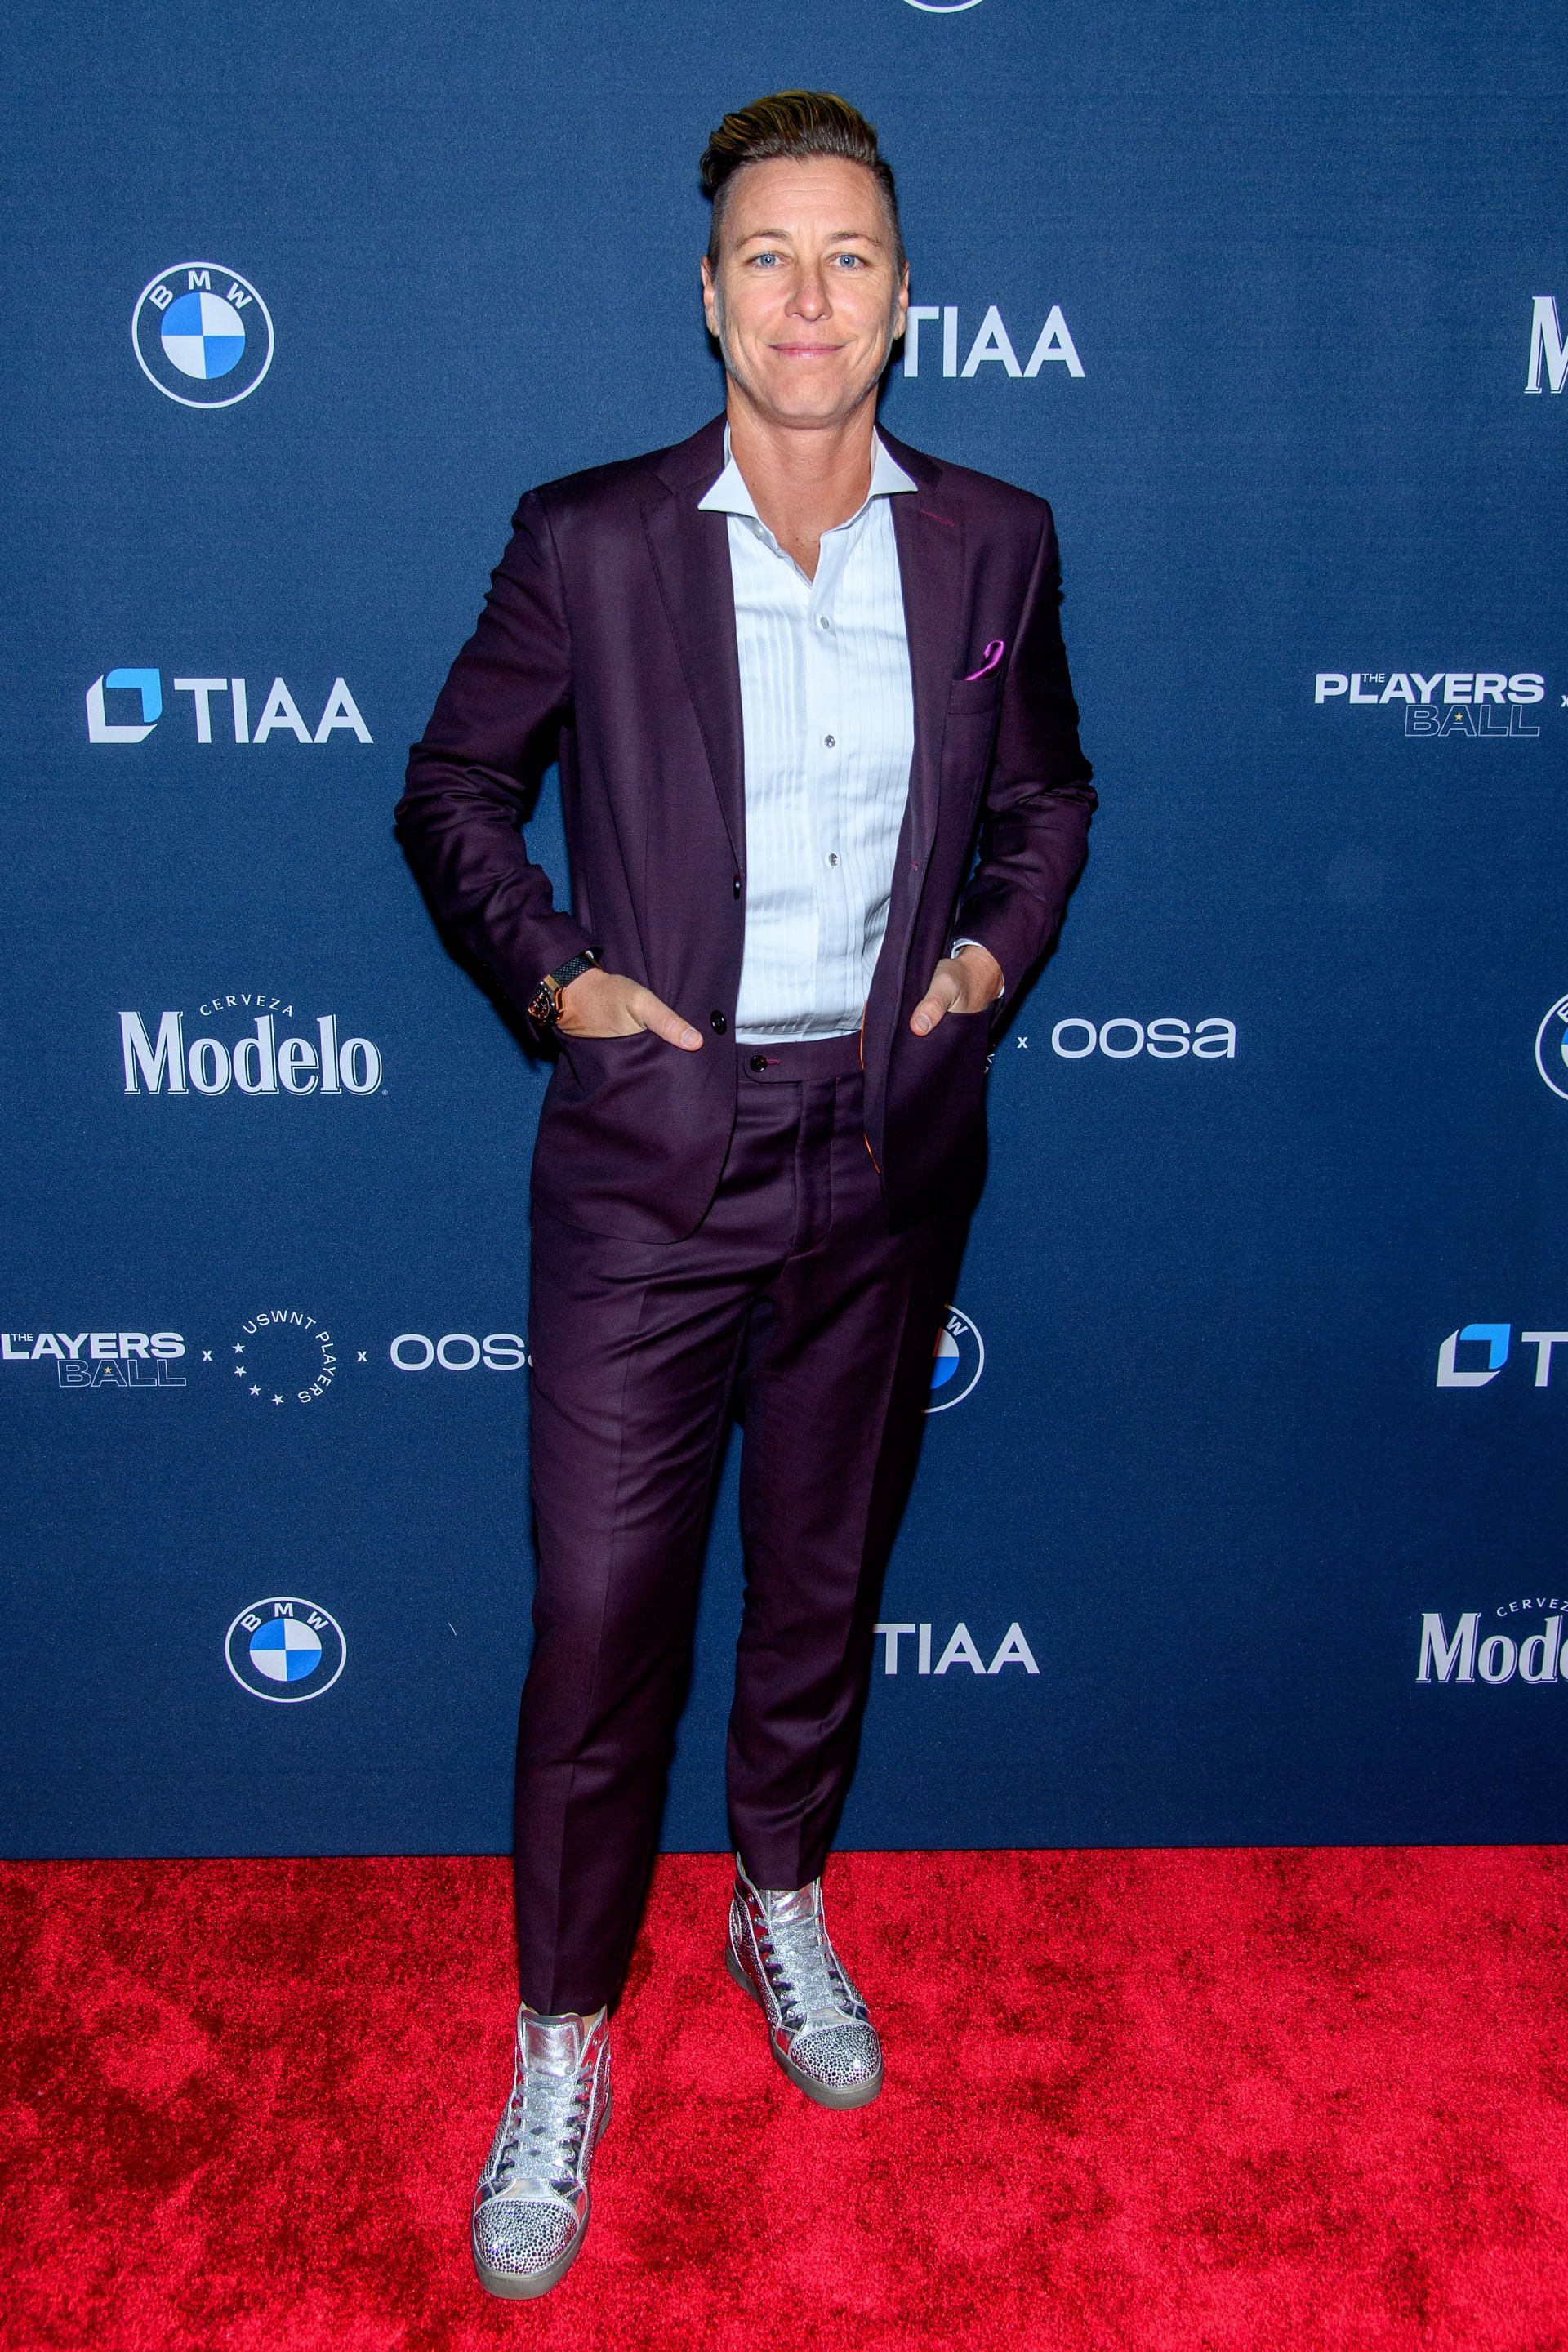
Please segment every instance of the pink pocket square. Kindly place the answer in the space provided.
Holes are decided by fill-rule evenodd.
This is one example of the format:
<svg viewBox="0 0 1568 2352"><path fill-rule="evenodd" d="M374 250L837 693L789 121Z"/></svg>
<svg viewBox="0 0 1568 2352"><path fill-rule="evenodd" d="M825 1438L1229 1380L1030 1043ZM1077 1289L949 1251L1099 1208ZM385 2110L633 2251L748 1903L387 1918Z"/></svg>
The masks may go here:
<svg viewBox="0 0 1568 2352"><path fill-rule="evenodd" d="M985 646L981 665L974 672L966 675L963 682L973 682L985 677L994 671L1002 660L1005 652L1005 642L1000 639L994 639Z"/></svg>

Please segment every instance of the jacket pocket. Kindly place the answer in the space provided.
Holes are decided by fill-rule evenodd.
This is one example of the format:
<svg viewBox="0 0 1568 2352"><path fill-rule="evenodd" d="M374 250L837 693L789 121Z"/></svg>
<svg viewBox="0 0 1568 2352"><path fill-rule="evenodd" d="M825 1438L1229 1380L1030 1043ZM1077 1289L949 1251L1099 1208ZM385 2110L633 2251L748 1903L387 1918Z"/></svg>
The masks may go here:
<svg viewBox="0 0 1568 2352"><path fill-rule="evenodd" d="M992 713L1000 703L1003 688L1003 672L998 671L975 678L963 677L953 680L950 687L948 709L951 716Z"/></svg>

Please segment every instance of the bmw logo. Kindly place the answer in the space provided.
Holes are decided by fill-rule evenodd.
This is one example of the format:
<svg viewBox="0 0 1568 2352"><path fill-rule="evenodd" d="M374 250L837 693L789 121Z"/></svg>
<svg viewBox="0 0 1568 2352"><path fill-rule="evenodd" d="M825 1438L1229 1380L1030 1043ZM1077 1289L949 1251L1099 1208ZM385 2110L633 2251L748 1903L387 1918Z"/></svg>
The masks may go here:
<svg viewBox="0 0 1568 2352"><path fill-rule="evenodd" d="M275 1703L298 1703L322 1695L341 1676L346 1659L346 1640L335 1618L316 1604L296 1597L276 1597L258 1601L238 1613L226 1632L225 1652L229 1673L251 1695Z"/></svg>
<svg viewBox="0 0 1568 2352"><path fill-rule="evenodd" d="M1561 1097L1568 1099L1568 996L1552 1005L1541 1023L1536 1037L1535 1058L1538 1073L1550 1089Z"/></svg>
<svg viewBox="0 0 1568 2352"><path fill-rule="evenodd" d="M950 1307L935 1345L928 1413L944 1411L966 1399L979 1381L984 1363L984 1347L977 1328L961 1310Z"/></svg>
<svg viewBox="0 0 1568 2352"><path fill-rule="evenodd" d="M187 407L218 407L235 404L254 391L268 373L273 354L273 326L265 302L251 283L216 263L191 261L163 271L143 289L133 312L132 335L138 362L150 381L168 397Z"/></svg>

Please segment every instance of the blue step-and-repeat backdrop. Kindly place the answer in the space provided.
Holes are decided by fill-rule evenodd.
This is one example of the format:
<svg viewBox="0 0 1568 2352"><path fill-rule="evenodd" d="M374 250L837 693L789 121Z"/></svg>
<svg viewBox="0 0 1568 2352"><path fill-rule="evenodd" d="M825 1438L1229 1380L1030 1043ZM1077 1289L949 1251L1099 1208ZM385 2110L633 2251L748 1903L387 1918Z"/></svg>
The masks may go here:
<svg viewBox="0 0 1568 2352"><path fill-rule="evenodd" d="M839 89L873 118L900 175L917 309L883 408L899 436L1050 496L1065 549L1067 638L1103 804L1065 935L994 1053L992 1173L934 1373L920 1482L892 1565L847 1843L867 1846L1530 1840L1568 1833L1563 1435L1568 1430L1568 695L1562 486L1568 369L1563 16L1541 3L816 0L340 5L66 5L11 27L7 300L5 1152L8 1196L0 1385L9 1421L4 1846L26 1855L502 1849L531 1575L526 1484L526 1189L542 1073L438 940L391 833L403 768L529 484L687 435L721 403L698 305L699 151L721 111L780 85ZM731 1445L665 1834L675 1847L722 1845L721 1746L739 1588ZM560 823L547 792L532 836L559 874Z"/></svg>

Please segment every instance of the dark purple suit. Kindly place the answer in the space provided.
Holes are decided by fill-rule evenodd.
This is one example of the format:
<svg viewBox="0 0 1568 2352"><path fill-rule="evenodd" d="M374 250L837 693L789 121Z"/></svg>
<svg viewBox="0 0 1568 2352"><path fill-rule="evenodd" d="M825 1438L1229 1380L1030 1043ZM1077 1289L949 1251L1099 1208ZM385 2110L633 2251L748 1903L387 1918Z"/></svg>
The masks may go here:
<svg viewBox="0 0 1568 2352"><path fill-rule="evenodd" d="M885 440L919 490L892 499L915 701L915 749L886 933L859 1038L754 1052L731 1037L742 973L746 882L742 720L726 517L697 504L723 467L721 419L671 449L570 477L525 496L476 633L459 655L409 765L399 834L440 918L522 1006L545 973L590 944L605 968L637 977L705 1033L702 1050L684 1053L654 1035L564 1040L544 1100L533 1167L532 1455L541 1570L519 1757L518 1895L524 1996L537 2008L591 2008L616 1993L657 1832L665 1760L687 1657L704 1516L728 1411L741 1402L747 1589L730 1747L731 1821L754 1882L794 1886L819 1872L851 1768L881 1570L913 1469L931 1352L984 1160L984 1077L994 1015L949 1015L923 1039L907 1025L955 930L984 941L1003 967L1009 1003L1056 934L1094 809L1058 623L1058 558L1049 507L1026 492ZM553 750L560 757L574 911L559 909L519 830L534 773Z"/></svg>

